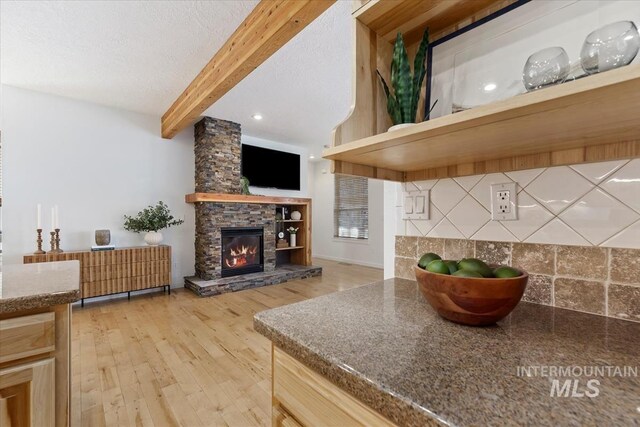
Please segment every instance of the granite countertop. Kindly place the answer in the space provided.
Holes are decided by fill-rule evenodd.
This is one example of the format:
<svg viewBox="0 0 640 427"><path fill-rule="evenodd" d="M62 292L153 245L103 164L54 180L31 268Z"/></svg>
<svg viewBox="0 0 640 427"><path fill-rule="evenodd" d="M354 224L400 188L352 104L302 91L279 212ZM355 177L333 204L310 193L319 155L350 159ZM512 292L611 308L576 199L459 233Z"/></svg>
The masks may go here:
<svg viewBox="0 0 640 427"><path fill-rule="evenodd" d="M422 297L416 282L402 279L392 279L258 313L254 319L254 328L283 350L399 425L423 425L436 420L446 425L640 425L640 323L631 322L523 302L506 318L494 326L478 328L458 325L440 318ZM587 387L587 380L597 380L600 385L590 384L599 391L597 397L550 397L554 379L563 387L565 379L578 380L577 394L594 391ZM583 376L553 377L553 368L573 371ZM594 372L594 365L610 373ZM519 367L528 367L528 374L519 372ZM619 372L609 367L620 367Z"/></svg>
<svg viewBox="0 0 640 427"><path fill-rule="evenodd" d="M0 314L75 302L80 299L79 276L80 270L78 261L63 261L61 262L37 263L21 265L4 265L0 279Z"/></svg>

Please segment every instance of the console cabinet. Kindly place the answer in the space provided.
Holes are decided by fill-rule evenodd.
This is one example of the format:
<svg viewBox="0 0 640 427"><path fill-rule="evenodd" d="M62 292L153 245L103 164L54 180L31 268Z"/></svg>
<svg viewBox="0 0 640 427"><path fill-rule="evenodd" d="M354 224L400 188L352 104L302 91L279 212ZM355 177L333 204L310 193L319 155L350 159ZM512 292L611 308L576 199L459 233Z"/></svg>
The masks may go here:
<svg viewBox="0 0 640 427"><path fill-rule="evenodd" d="M158 287L167 288L170 293L171 273L171 247L166 245L152 246L123 248L107 251L80 251L38 255L26 255L22 261L26 264L32 263L77 260L80 262L80 286L82 302L87 298L134 291Z"/></svg>

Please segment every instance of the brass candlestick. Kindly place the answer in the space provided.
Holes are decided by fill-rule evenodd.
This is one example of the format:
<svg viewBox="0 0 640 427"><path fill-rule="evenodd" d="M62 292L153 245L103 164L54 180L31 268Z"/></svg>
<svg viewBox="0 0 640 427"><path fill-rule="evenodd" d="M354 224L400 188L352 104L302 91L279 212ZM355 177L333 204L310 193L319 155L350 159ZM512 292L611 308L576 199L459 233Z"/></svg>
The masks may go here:
<svg viewBox="0 0 640 427"><path fill-rule="evenodd" d="M50 237L50 242L51 250L48 252L51 253L56 253L55 238L55 231L51 231L50 233L51 239Z"/></svg>
<svg viewBox="0 0 640 427"><path fill-rule="evenodd" d="M37 245L37 251L34 252L35 255L45 254L46 252L42 250L42 242L43 244L42 235L42 230L43 229L39 228L37 230L37 241L36 239Z"/></svg>
<svg viewBox="0 0 640 427"><path fill-rule="evenodd" d="M54 230L55 234L55 252L58 253L62 253L63 251L64 250L60 249L60 230L61 229L57 228Z"/></svg>

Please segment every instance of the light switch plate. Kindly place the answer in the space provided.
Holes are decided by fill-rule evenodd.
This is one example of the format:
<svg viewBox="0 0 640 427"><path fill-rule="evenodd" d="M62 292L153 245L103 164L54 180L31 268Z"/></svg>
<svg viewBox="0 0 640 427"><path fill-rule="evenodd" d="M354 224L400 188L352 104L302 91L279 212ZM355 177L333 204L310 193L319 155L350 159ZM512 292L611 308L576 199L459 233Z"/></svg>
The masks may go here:
<svg viewBox="0 0 640 427"><path fill-rule="evenodd" d="M403 194L404 206L402 219L406 220L410 219L417 220L429 220L429 190L418 191L404 191Z"/></svg>
<svg viewBox="0 0 640 427"><path fill-rule="evenodd" d="M502 221L507 220L517 220L517 192L516 188L517 184L514 182L508 182L510 183L491 184L491 214L492 220L498 220Z"/></svg>

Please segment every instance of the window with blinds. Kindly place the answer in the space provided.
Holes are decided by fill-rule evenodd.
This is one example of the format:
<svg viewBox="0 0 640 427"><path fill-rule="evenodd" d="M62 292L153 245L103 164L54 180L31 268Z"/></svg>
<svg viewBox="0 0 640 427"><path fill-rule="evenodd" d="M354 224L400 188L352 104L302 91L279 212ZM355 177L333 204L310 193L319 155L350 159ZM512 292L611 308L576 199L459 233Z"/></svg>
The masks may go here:
<svg viewBox="0 0 640 427"><path fill-rule="evenodd" d="M335 175L335 192L334 215L334 236L342 238L368 239L368 178Z"/></svg>

